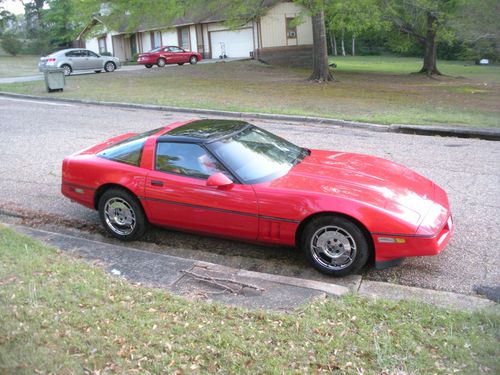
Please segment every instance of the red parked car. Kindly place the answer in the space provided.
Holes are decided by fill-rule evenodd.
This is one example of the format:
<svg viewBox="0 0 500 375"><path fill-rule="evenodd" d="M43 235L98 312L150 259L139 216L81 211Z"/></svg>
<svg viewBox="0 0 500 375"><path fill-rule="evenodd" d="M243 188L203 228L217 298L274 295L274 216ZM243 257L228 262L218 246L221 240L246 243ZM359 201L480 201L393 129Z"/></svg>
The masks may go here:
<svg viewBox="0 0 500 375"><path fill-rule="evenodd" d="M312 265L326 274L342 276L359 270L373 254L378 269L393 265L405 257L438 254L452 237L453 225L446 192L434 183L401 165L372 156L302 148L244 121L222 120L199 120L186 123L176 123L141 134L128 133L108 140L64 159L62 170L62 193L72 200L98 211L103 225L110 234L122 240L134 240L141 237L149 223L188 231L263 243L300 247Z"/></svg>
<svg viewBox="0 0 500 375"><path fill-rule="evenodd" d="M195 64L203 58L200 53L185 50L177 46L164 46L155 48L148 52L140 54L136 63L144 65L149 68L156 64L159 67L163 67L167 64L175 64L182 65L185 63Z"/></svg>

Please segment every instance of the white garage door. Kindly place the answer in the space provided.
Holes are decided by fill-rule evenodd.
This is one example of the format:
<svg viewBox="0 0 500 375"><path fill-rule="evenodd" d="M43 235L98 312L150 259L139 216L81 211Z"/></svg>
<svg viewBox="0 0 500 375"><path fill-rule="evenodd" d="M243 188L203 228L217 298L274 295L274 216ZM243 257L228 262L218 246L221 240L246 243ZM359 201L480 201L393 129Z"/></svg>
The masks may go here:
<svg viewBox="0 0 500 375"><path fill-rule="evenodd" d="M223 53L223 49L225 46L225 53L229 58L242 57L250 57L250 52L253 51L253 37L252 28L247 29L220 31L214 31L210 33L211 41L212 58L217 58Z"/></svg>

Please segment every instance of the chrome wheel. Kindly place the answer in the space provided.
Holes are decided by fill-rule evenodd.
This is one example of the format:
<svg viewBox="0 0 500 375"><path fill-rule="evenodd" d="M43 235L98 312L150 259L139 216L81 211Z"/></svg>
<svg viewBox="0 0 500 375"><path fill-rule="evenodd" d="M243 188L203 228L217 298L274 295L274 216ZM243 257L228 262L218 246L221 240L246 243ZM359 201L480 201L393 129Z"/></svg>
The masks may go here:
<svg viewBox="0 0 500 375"><path fill-rule="evenodd" d="M119 197L114 197L106 200L104 207L104 218L107 225L113 232L119 235L124 236L130 235L135 229L137 221L135 212L131 205L125 200Z"/></svg>
<svg viewBox="0 0 500 375"><path fill-rule="evenodd" d="M62 67L62 68L64 72L63 72L65 76L69 76L72 72L72 70L70 66L69 65L65 65L63 66Z"/></svg>
<svg viewBox="0 0 500 375"><path fill-rule="evenodd" d="M158 59L157 63L158 67L164 67L166 64L166 60L162 58Z"/></svg>
<svg viewBox="0 0 500 375"><path fill-rule="evenodd" d="M190 65L191 64L193 65L197 63L198 61L196 56L192 56L190 59L189 63L190 61Z"/></svg>
<svg viewBox="0 0 500 375"><path fill-rule="evenodd" d="M325 226L318 229L312 236L310 246L314 260L328 269L333 270L341 270L350 266L354 261L356 259L357 249L356 243L352 235L344 229L337 226Z"/></svg>
<svg viewBox="0 0 500 375"><path fill-rule="evenodd" d="M113 72L116 68L114 63L112 62L108 62L105 64L105 68L106 72Z"/></svg>

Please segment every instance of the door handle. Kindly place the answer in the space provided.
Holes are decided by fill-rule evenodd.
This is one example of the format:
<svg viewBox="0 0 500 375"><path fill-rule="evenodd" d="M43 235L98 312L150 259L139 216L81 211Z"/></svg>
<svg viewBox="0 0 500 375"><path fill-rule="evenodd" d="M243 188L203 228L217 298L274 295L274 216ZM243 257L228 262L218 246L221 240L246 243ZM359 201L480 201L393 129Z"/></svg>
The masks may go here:
<svg viewBox="0 0 500 375"><path fill-rule="evenodd" d="M162 181L155 180L151 180L151 185L154 186L162 186L164 185Z"/></svg>

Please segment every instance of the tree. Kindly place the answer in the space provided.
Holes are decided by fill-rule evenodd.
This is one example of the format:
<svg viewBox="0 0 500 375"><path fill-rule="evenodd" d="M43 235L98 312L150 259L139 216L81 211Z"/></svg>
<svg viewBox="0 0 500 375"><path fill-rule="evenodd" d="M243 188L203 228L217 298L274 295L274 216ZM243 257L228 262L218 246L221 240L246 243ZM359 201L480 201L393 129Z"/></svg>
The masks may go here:
<svg viewBox="0 0 500 375"><path fill-rule="evenodd" d="M313 70L308 80L313 80L319 82L327 82L335 80L329 68L327 46L325 15L325 8L327 8L331 0L296 0L294 1L304 6L308 11L312 18L313 38L313 54L312 59Z"/></svg>
<svg viewBox="0 0 500 375"><path fill-rule="evenodd" d="M329 2L326 10L327 26L331 33L339 32L342 36L342 55L345 55L344 38L344 33L346 32L352 35L351 53L354 57L355 53L355 39L361 34L370 30L377 31L381 29L384 25L381 18L381 12L377 0L335 0Z"/></svg>
<svg viewBox="0 0 500 375"><path fill-rule="evenodd" d="M437 44L440 39L445 40L451 38L450 27L448 22L457 4L457 0L382 0L382 7L385 19L389 20L395 27L397 31L408 35L416 39L424 47L423 65L419 73L426 73L428 76L441 74L437 67Z"/></svg>
<svg viewBox="0 0 500 375"><path fill-rule="evenodd" d="M500 13L500 1L496 0L478 0L472 1L462 0L459 4L456 12L450 23L456 34L459 39L466 43L476 59L483 57L498 59L500 58L500 22L498 16Z"/></svg>
<svg viewBox="0 0 500 375"><path fill-rule="evenodd" d="M22 46L22 43L16 33L12 32L6 32L3 36L1 41L1 45L4 51L8 53L13 56L15 56L19 54L21 50Z"/></svg>

